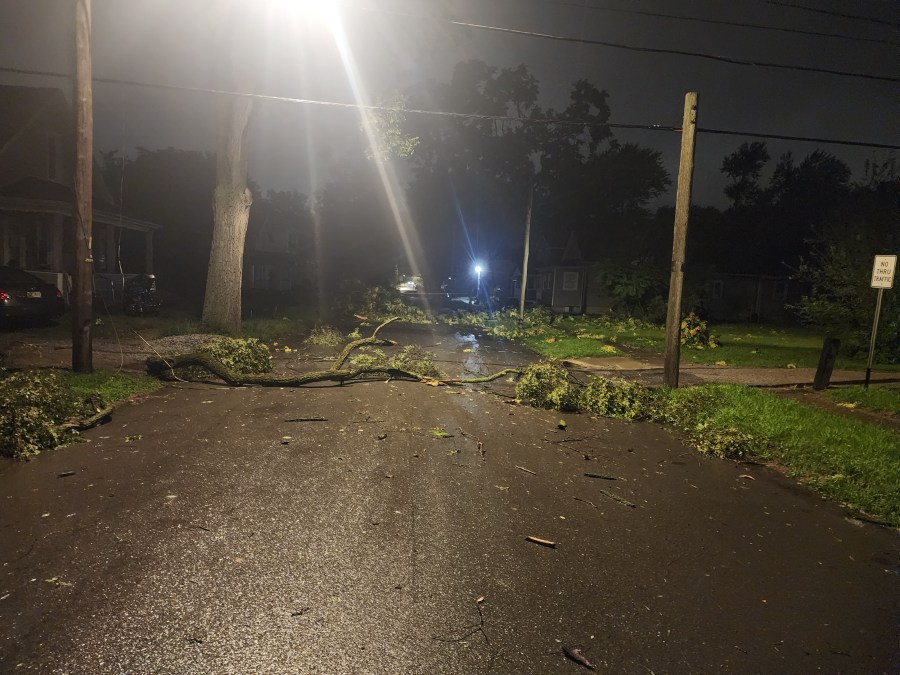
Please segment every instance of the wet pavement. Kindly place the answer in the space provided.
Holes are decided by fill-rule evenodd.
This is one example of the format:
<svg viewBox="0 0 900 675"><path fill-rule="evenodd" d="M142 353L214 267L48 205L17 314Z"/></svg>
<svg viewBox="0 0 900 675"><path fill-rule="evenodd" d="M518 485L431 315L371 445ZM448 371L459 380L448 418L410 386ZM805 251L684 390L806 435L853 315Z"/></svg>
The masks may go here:
<svg viewBox="0 0 900 675"><path fill-rule="evenodd" d="M701 457L661 426L566 414L566 431L558 429L559 414L511 405L513 382L501 381L461 390L393 380L293 389L179 383L117 412L111 422L84 434L88 442L44 454L32 462L0 464L0 673L586 673L563 654L563 646L579 645L601 673L892 673L900 666L897 636L900 558L897 533L856 519L770 468ZM440 327L390 327L382 336L434 350L442 368L452 375L476 375L533 360L517 347ZM280 360L282 365L316 370L322 363ZM529 535L556 543L553 548L526 540Z"/></svg>

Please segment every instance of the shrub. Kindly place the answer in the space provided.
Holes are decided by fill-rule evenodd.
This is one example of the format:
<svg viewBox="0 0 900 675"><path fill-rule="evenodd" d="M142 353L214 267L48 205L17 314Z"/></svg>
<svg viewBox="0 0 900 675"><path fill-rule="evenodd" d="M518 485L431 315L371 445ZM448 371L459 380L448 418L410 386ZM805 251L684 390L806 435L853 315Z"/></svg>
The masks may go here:
<svg viewBox="0 0 900 675"><path fill-rule="evenodd" d="M718 345L718 338L710 333L707 322L701 319L695 313L691 312L682 320L680 328L680 344L688 348L697 349L716 348Z"/></svg>
<svg viewBox="0 0 900 675"><path fill-rule="evenodd" d="M579 401L578 389L569 380L567 370L559 363L548 361L542 361L527 367L517 383L516 390L517 398L528 404L536 407L572 411L577 410Z"/></svg>
<svg viewBox="0 0 900 675"><path fill-rule="evenodd" d="M743 459L754 453L754 445L759 445L759 441L752 435L730 427L722 428L708 427L704 426L689 433L691 444L701 452L723 458L732 459Z"/></svg>
<svg viewBox="0 0 900 675"><path fill-rule="evenodd" d="M272 368L272 359L267 345L255 338L239 338L219 337L200 346L197 351L208 354L218 360L233 372L242 374L271 372Z"/></svg>
<svg viewBox="0 0 900 675"><path fill-rule="evenodd" d="M652 390L639 383L617 378L611 379L600 377L593 377L585 387L581 389L579 399L581 409L605 416L633 420L651 419L655 416L656 400Z"/></svg>

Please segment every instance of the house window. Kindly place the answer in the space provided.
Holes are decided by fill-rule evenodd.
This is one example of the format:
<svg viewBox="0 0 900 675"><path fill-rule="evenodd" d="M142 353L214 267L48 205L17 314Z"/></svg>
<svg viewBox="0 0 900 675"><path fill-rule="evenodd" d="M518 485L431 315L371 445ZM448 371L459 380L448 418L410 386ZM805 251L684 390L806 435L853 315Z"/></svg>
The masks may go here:
<svg viewBox="0 0 900 675"><path fill-rule="evenodd" d="M563 291L577 291L579 288L580 274L576 271L568 271L563 273Z"/></svg>
<svg viewBox="0 0 900 675"><path fill-rule="evenodd" d="M723 280L714 280L712 288L712 299L722 299L723 295Z"/></svg>
<svg viewBox="0 0 900 675"><path fill-rule="evenodd" d="M552 278L551 274L545 274L543 278L543 290L550 290L552 287Z"/></svg>

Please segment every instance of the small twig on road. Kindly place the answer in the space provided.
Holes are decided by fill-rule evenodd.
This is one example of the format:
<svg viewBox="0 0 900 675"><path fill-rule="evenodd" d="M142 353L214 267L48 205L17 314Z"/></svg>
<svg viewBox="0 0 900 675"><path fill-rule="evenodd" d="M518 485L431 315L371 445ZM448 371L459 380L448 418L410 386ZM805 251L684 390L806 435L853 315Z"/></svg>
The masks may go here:
<svg viewBox="0 0 900 675"><path fill-rule="evenodd" d="M583 475L590 478L608 480L613 480L611 481L620 480L624 481L627 479L620 477L608 475L592 473L587 473L587 472Z"/></svg>
<svg viewBox="0 0 900 675"><path fill-rule="evenodd" d="M327 418L320 416L316 416L314 417L305 417L288 419L284 421L290 423L297 422L321 422L328 421Z"/></svg>
<svg viewBox="0 0 900 675"><path fill-rule="evenodd" d="M520 470L533 475L537 475L537 473L531 470L521 466L517 465L514 467Z"/></svg>
<svg viewBox="0 0 900 675"><path fill-rule="evenodd" d="M556 548L556 542L550 540L544 539L529 535L525 537L527 541L551 548Z"/></svg>
<svg viewBox="0 0 900 675"><path fill-rule="evenodd" d="M583 499L579 497L575 496L573 499L587 504L596 509L598 508L594 503L588 500Z"/></svg>
<svg viewBox="0 0 900 675"><path fill-rule="evenodd" d="M461 427L456 427L461 436L475 440L477 445L477 449L481 456L482 461L485 461L486 452L484 449L484 445L482 441L477 437L471 434L466 433Z"/></svg>
<svg viewBox="0 0 900 675"><path fill-rule="evenodd" d="M599 492L604 495L610 498L631 508L638 508L635 504L628 501L623 498L608 491L601 489L600 488Z"/></svg>

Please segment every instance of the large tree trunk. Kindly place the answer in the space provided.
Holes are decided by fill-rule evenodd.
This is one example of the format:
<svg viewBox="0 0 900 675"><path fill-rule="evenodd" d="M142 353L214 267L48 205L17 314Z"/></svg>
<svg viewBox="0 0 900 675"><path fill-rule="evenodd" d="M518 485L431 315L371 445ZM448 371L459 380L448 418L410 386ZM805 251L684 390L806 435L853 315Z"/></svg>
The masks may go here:
<svg viewBox="0 0 900 675"><path fill-rule="evenodd" d="M235 333L241 329L241 296L244 247L252 196L247 186L248 160L247 128L252 106L252 99L232 96L220 103L220 135L217 156L217 186L213 197L214 225L202 320L210 328Z"/></svg>

